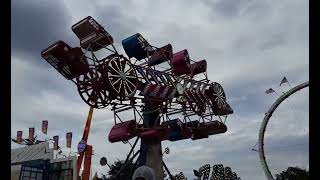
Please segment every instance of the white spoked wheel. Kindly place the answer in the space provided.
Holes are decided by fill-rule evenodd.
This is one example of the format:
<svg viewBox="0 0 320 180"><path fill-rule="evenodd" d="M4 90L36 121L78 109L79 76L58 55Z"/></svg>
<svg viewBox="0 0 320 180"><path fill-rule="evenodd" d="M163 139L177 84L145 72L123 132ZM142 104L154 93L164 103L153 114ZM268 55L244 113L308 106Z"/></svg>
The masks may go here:
<svg viewBox="0 0 320 180"><path fill-rule="evenodd" d="M109 59L107 63L107 77L106 77L108 85L108 89L112 92L116 94L118 99L122 100L127 99L130 97L134 96L138 86L138 80L136 71L130 61L124 57L116 54L111 55L107 58Z"/></svg>
<svg viewBox="0 0 320 180"><path fill-rule="evenodd" d="M209 87L204 90L205 92L205 97L211 101L210 105L212 108L213 113L216 115L226 115L226 112L225 114L224 110L227 106L226 98L225 93L222 87L219 83L213 82L215 83L210 84Z"/></svg>
<svg viewBox="0 0 320 180"><path fill-rule="evenodd" d="M212 95L214 96L214 100L216 103L216 104L219 108L223 108L226 107L226 98L225 93L222 87L219 83L214 83L213 86L213 93Z"/></svg>

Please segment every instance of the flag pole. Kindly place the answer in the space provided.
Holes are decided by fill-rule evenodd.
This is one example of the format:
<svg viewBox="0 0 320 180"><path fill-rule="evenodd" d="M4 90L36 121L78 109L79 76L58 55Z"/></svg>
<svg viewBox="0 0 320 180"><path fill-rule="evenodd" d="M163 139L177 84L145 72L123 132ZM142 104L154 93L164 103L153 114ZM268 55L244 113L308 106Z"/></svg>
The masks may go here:
<svg viewBox="0 0 320 180"><path fill-rule="evenodd" d="M274 93L278 96L280 95L274 90Z"/></svg>
<svg viewBox="0 0 320 180"><path fill-rule="evenodd" d="M290 86L291 90L292 88L292 87L290 83L288 82L290 81L287 81L289 86Z"/></svg>

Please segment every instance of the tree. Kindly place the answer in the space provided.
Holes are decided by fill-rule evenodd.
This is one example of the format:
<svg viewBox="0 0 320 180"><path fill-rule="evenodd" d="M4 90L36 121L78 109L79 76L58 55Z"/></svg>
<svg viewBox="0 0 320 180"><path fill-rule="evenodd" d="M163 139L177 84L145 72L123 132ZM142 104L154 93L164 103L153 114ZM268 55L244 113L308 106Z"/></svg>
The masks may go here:
<svg viewBox="0 0 320 180"><path fill-rule="evenodd" d="M183 172L179 172L178 174L173 175L174 180L186 180L188 179L184 176Z"/></svg>
<svg viewBox="0 0 320 180"><path fill-rule="evenodd" d="M276 180L309 180L309 172L304 169L302 169L298 167L288 167L286 171L282 171L281 173L277 174L276 175Z"/></svg>
<svg viewBox="0 0 320 180"><path fill-rule="evenodd" d="M210 167L210 164L205 164L198 169L200 170L192 170L194 171L194 175L198 178L197 179L209 180L208 179L229 180L239 180L241 179L235 172L234 173L230 167L225 167L221 164L217 164ZM211 175L210 177L210 171L212 168Z"/></svg>
<svg viewBox="0 0 320 180"><path fill-rule="evenodd" d="M128 162L127 166L123 169L119 175L119 179L124 180L132 180L132 177L134 172L137 167L135 167L135 166L132 162ZM109 177L106 178L106 180L113 180L117 177L116 176L124 164L124 161L118 160L119 161L116 161L110 166L110 170L108 172Z"/></svg>

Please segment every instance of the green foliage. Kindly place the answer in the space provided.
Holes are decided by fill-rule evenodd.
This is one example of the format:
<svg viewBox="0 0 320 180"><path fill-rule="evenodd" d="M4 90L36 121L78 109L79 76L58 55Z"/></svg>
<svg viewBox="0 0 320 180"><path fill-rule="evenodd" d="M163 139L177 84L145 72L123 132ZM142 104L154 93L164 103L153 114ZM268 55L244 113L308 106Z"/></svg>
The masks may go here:
<svg viewBox="0 0 320 180"><path fill-rule="evenodd" d="M305 170L298 167L288 167L286 171L282 171L281 173L277 174L276 175L276 180L309 180L309 172Z"/></svg>
<svg viewBox="0 0 320 180"><path fill-rule="evenodd" d="M121 180L132 180L132 177L134 172L136 168L135 168L133 163L131 162L129 163L128 163L126 167L122 170L119 176ZM110 170L108 172L109 178L103 178L107 180L111 180L115 179L116 175L120 170L124 164L124 161L118 160L119 161L115 161L110 167Z"/></svg>
<svg viewBox="0 0 320 180"><path fill-rule="evenodd" d="M217 164L210 167L210 164L205 164L198 169L200 170L194 170L194 175L199 179L208 180L208 179L227 180L241 180L241 178L234 172L233 172L231 168L227 166L225 167L221 164ZM210 170L211 172L211 177L210 174Z"/></svg>

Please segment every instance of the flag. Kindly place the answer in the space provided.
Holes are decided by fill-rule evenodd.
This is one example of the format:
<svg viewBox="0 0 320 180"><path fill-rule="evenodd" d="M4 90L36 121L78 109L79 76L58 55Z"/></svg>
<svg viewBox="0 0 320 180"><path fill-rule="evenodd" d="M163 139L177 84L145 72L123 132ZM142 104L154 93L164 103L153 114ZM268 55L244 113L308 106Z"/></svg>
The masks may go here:
<svg viewBox="0 0 320 180"><path fill-rule="evenodd" d="M71 148L72 140L72 132L68 132L66 135L66 144L67 148Z"/></svg>
<svg viewBox="0 0 320 180"><path fill-rule="evenodd" d="M280 86L284 83L288 83L288 81L286 77L284 77L281 82L279 86Z"/></svg>
<svg viewBox="0 0 320 180"><path fill-rule="evenodd" d="M29 128L29 141L33 141L34 140L34 136L35 128Z"/></svg>
<svg viewBox="0 0 320 180"><path fill-rule="evenodd" d="M275 91L271 88L270 88L264 92L267 94L274 93Z"/></svg>
<svg viewBox="0 0 320 180"><path fill-rule="evenodd" d="M59 136L53 136L54 145L53 143L54 146L54 150L58 150L58 146Z"/></svg>
<svg viewBox="0 0 320 180"><path fill-rule="evenodd" d="M20 144L21 144L22 140L22 131L17 131L17 143Z"/></svg>
<svg viewBox="0 0 320 180"><path fill-rule="evenodd" d="M43 120L42 123L42 132L45 134L47 134L48 125L48 121L47 120Z"/></svg>

